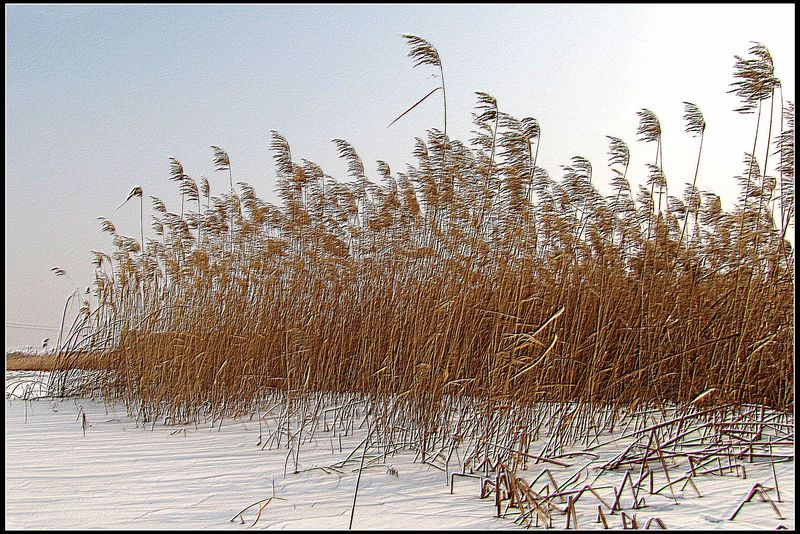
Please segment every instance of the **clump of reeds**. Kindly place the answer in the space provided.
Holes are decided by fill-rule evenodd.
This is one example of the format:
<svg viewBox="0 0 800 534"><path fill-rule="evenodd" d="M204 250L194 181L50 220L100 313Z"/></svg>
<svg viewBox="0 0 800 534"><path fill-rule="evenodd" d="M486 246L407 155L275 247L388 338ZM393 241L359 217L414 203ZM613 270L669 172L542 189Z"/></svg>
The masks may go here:
<svg viewBox="0 0 800 534"><path fill-rule="evenodd" d="M348 178L336 180L311 161L296 159L286 138L273 131L272 142L281 206L264 202L247 182L234 183L228 153L212 146L216 168L227 173L230 187L213 196L208 179L194 180L173 157L169 175L180 185L181 212L170 212L162 200L151 196L154 215L146 242L119 234L110 220L102 219L102 230L113 238L113 253L95 252L95 305L86 307L60 348L63 370L79 350L103 351L103 390L144 413L177 421L256 410L265 397L280 391L289 407L312 392L358 394L396 406L423 407L400 410L421 428L435 428L449 402L468 402L489 421L504 406L524 406L543 401L588 405L685 404L714 387L707 403L758 402L784 411L793 409L793 251L784 236L794 220L793 105L783 107L780 133L774 139L780 177L768 176L767 159L747 154L738 202L732 212L723 211L718 195L700 189L697 171L681 198L670 194L661 156L661 129L654 112L640 112L639 139L657 142L656 157L638 190L630 184L629 146L612 136L607 169L576 155L558 179L536 165L541 132L535 119L508 116L488 93L479 93L475 138L463 143L434 128L415 142L415 164L398 173L379 161L379 181L371 180L354 147L342 139L334 142L348 165ZM735 85L746 112L772 105L776 84L766 48L756 46L753 60L736 58ZM706 123L696 105L686 103L687 132L703 137ZM604 197L595 184L610 177L614 193Z"/></svg>

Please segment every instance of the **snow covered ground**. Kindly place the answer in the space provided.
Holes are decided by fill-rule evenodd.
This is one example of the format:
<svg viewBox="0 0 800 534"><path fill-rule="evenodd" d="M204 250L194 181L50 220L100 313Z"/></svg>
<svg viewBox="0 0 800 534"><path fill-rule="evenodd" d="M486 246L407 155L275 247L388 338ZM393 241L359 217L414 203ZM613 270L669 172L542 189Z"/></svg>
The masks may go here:
<svg viewBox="0 0 800 534"><path fill-rule="evenodd" d="M320 429L300 450L298 474L285 447L261 450L257 418L224 421L222 426L142 426L129 417L122 406L85 399L11 399L7 393L16 385L15 396L19 396L21 379L30 387L30 396L36 397L35 374L7 374L6 426L6 529L50 528L243 529L256 523L254 528L289 529L348 529L360 462L351 462L336 470L329 467L345 459L366 436L364 429L341 439ZM480 500L480 479L456 478L453 495L445 472L415 460L412 452L366 461L359 483L353 522L353 529L518 529L510 513L508 518L495 518L494 495ZM728 520L756 482L774 488L773 472L768 462L746 463L747 477L709 474L694 478L701 497L689 486L674 485L675 498L667 490L653 495L645 493L645 506L625 513L637 515L639 529L656 516L670 529L773 529L780 525L794 529L794 459L775 464L781 503L774 490L768 491L783 518L779 518L769 503L757 497L744 505L734 521ZM563 459L570 467L536 463L520 474L531 481L547 467L560 484L576 474L576 488L598 472L591 468L615 456L628 444L623 440L593 450L592 455L577 455ZM575 507L580 529L603 528L597 521L598 500L583 496ZM600 477L593 485L607 502L613 499L613 487L620 484L624 470ZM623 528L621 513L604 514L611 528ZM559 515L552 526L563 529L565 515ZM631 496L622 495L623 506ZM676 466L673 477L682 471Z"/></svg>

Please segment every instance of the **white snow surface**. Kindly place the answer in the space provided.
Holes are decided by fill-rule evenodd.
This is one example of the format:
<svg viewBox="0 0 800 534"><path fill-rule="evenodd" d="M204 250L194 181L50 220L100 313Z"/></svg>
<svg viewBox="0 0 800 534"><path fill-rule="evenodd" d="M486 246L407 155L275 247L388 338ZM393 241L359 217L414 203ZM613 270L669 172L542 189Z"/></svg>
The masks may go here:
<svg viewBox="0 0 800 534"><path fill-rule="evenodd" d="M37 396L36 373L6 373L6 529L219 529L242 530L247 528L292 529L348 529L359 470L358 462L348 464L338 473L320 469L344 460L366 436L365 428L343 438L340 452L338 436L318 429L313 440L300 446L298 474L285 447L261 449L257 418L227 420L220 424L174 426L137 424L120 405L82 398L57 399ZM410 451L368 463L360 478L353 521L353 529L521 529L512 518L495 518L494 495L480 500L480 479L457 477L452 495L446 473L420 462ZM626 513L636 515L641 529L650 518L660 518L668 529L775 529L779 524L794 530L794 459L775 464L781 500L775 503L783 517L779 519L768 503L756 498L744 505L734 521L728 520L756 482L774 488L773 471L767 462L746 463L747 477L707 475L694 479L702 497L676 484L674 500L668 491L655 495L645 494L646 506ZM561 483L585 467L589 457L577 455L564 460L570 467L530 463L521 475L532 481L546 466ZM576 506L579 529L597 529L598 501L583 496ZM605 498L613 501L613 485L622 481L622 469L595 483ZM593 451L608 460L628 445L623 439ZM605 514L611 528L622 529L621 513ZM30 388L28 400L18 398L22 379ZM565 515L559 515L552 526L563 529ZM239 512L257 501L263 501L232 521ZM673 477L683 472L676 466ZM767 493L777 501L775 490ZM259 508L272 497L258 516Z"/></svg>

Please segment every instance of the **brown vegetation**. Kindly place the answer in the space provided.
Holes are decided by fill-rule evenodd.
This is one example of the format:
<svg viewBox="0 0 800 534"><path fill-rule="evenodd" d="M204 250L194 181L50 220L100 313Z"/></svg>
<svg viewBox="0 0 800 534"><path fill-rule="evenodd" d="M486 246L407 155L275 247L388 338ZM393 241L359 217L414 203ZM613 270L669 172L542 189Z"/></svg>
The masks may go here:
<svg viewBox="0 0 800 534"><path fill-rule="evenodd" d="M6 371L49 371L61 369L72 369L101 370L109 367L109 363L101 352L87 352L83 353L75 352L68 357L57 358L55 353L44 354L30 353L19 351L13 351L6 354Z"/></svg>
<svg viewBox="0 0 800 534"><path fill-rule="evenodd" d="M453 399L475 402L488 415L499 407L547 401L619 406L659 403L685 404L715 387L705 403L762 403L784 411L793 409L793 251L784 237L794 218L793 105L781 109L781 134L774 139L780 177L769 176L754 154L746 154L740 199L732 212L723 212L718 195L687 183L682 199L671 193L661 165L661 128L654 112L640 112L640 140L658 145L645 187L630 187L628 145L611 136L609 171L599 172L584 158L576 156L557 180L535 164L541 132L535 119L509 117L489 94L478 93L475 138L467 145L433 129L415 143L415 164L396 174L378 161L379 183L370 180L355 149L344 140L333 141L348 165L349 181L337 181L308 160L296 161L284 136L271 134L281 207L260 200L251 186L240 181L235 191L228 154L213 146L216 168L229 176L231 190L215 197L205 176L198 184L173 157L170 177L180 185L181 213L172 213L154 196L153 238L145 244L119 234L108 219L101 223L116 247L111 255L95 252L97 305L88 306L62 346L64 358L76 350L101 350L112 371L101 384L105 393L174 420L191 420L199 414L251 411L270 393L282 390L288 402L311 392L345 392L410 403L436 412ZM734 85L749 111L772 105L778 84L766 47L751 48L754 59L737 59ZM697 107L687 102L687 132L703 135L706 123ZM595 184L610 171L613 194L602 196Z"/></svg>

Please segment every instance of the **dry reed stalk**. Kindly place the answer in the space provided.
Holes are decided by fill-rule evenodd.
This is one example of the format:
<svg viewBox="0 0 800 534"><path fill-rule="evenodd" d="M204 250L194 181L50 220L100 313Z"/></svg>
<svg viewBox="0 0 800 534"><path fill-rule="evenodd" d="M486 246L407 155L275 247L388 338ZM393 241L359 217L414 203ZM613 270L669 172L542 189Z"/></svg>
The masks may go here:
<svg viewBox="0 0 800 534"><path fill-rule="evenodd" d="M749 490L747 495L728 519L733 521L745 504L749 502L755 495L759 495L763 501L768 502L773 510L775 512L779 519L784 519L774 502L766 494L766 490L761 484L757 483Z"/></svg>

